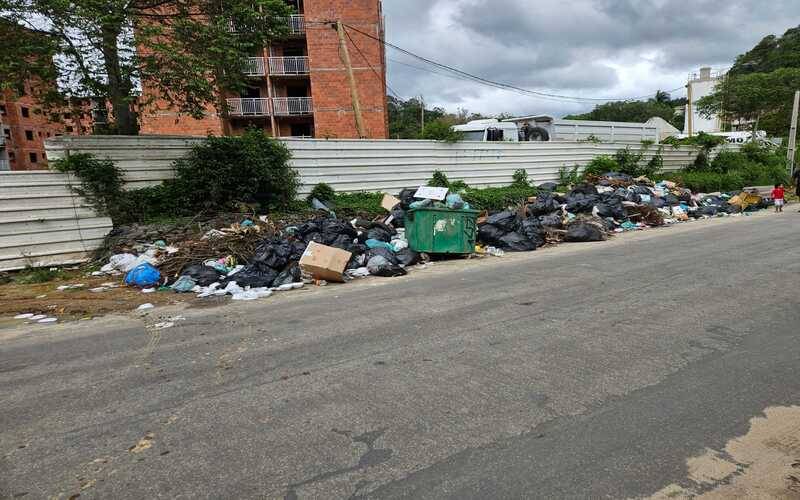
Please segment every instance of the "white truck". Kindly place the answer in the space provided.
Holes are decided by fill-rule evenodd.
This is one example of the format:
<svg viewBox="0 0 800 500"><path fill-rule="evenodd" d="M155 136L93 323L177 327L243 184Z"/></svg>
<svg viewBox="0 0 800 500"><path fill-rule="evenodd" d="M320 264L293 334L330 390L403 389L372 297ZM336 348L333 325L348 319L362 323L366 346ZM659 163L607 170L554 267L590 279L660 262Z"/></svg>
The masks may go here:
<svg viewBox="0 0 800 500"><path fill-rule="evenodd" d="M530 141L590 141L595 140L605 142L640 142L645 139L660 143L660 132L658 127L652 124L638 123L556 119L548 115L527 116L500 121L495 119L475 120L463 125L457 125L452 128L464 134L464 140L471 141L509 142Z"/></svg>

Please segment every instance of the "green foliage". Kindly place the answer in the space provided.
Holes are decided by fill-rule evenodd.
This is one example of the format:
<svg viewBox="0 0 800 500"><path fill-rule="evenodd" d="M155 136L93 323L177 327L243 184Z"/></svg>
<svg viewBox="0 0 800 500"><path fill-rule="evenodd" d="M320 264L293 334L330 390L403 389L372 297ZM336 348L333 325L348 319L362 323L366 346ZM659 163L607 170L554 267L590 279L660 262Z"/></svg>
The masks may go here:
<svg viewBox="0 0 800 500"><path fill-rule="evenodd" d="M605 155L601 155L593 158L587 165L584 170L584 176L591 175L598 176L608 172L618 171L619 165L614 158Z"/></svg>
<svg viewBox="0 0 800 500"><path fill-rule="evenodd" d="M454 181L450 181L449 186L449 190L452 192L459 193L463 191L469 187L464 180L456 180Z"/></svg>
<svg viewBox="0 0 800 500"><path fill-rule="evenodd" d="M523 169L517 169L513 174L512 186L521 187L525 187L530 186L527 170Z"/></svg>
<svg viewBox="0 0 800 500"><path fill-rule="evenodd" d="M381 202L383 197L383 193L377 193L361 192L359 193L342 193L336 194L335 198L332 200L336 207L336 211L337 215L354 215L362 213L372 216L379 215L385 215L386 211L381 206Z"/></svg>
<svg viewBox="0 0 800 500"><path fill-rule="evenodd" d="M787 30L782 37L771 35L764 38L752 49L746 53L738 56L729 74L734 77L752 73L768 73L781 68L800 68L800 26Z"/></svg>
<svg viewBox="0 0 800 500"><path fill-rule="evenodd" d="M431 179L428 181L427 186L434 187L445 187L450 188L450 182L445 173L439 170L435 170L433 174Z"/></svg>
<svg viewBox="0 0 800 500"><path fill-rule="evenodd" d="M643 151L635 152L628 147L618 150L615 154L614 159L618 166L618 172L627 174L636 177L641 176L639 164L642 160L644 156Z"/></svg>
<svg viewBox="0 0 800 500"><path fill-rule="evenodd" d="M111 160L96 158L89 154L81 153L71 155L63 159L58 160L52 163L52 167L57 171L76 175L81 180L81 186L73 188L78 194L86 199L100 215L110 215L115 202L122 197L123 177L122 173Z"/></svg>
<svg viewBox="0 0 800 500"><path fill-rule="evenodd" d="M782 151L755 143L748 143L739 152L729 151L721 151L714 160L703 166L696 164L680 172L669 174L664 177L678 182L691 189L704 192L723 191L735 191L747 186L754 186L773 185L777 183L789 184L788 173L785 157Z"/></svg>
<svg viewBox="0 0 800 500"><path fill-rule="evenodd" d="M64 273L61 269L39 268L26 267L26 268L15 275L13 281L17 284L24 285L46 283L63 277Z"/></svg>
<svg viewBox="0 0 800 500"><path fill-rule="evenodd" d="M511 206L516 206L523 202L528 198L536 195L538 191L534 186L513 186L478 189L470 188L466 189L462 197L473 209L482 210L503 210Z"/></svg>
<svg viewBox="0 0 800 500"><path fill-rule="evenodd" d="M187 156L175 162L176 178L164 184L173 184L186 210L215 212L233 209L237 203L257 204L263 209L283 208L294 199L299 183L299 175L288 164L291 154L284 144L265 135L262 131L252 129L237 137L209 137L202 143L195 145Z"/></svg>
<svg viewBox="0 0 800 500"><path fill-rule="evenodd" d="M441 141L449 143L454 143L463 140L464 136L463 132L453 130L451 125L441 119L432 122L426 123L421 138L427 140L432 140Z"/></svg>
<svg viewBox="0 0 800 500"><path fill-rule="evenodd" d="M406 101L390 96L387 99L387 109L389 117L389 137L393 139L417 139L424 138L422 131L422 111L424 107L424 119L426 123L439 122L445 123L449 127L453 125L467 123L468 121L486 118L485 116L460 109L455 113L449 113L441 107L429 108L423 106L423 102L417 98L413 98ZM432 136L430 140L448 140Z"/></svg>
<svg viewBox="0 0 800 500"><path fill-rule="evenodd" d="M671 122L676 118L674 108L685 103L683 99L671 99L669 94L660 90L654 98L644 101L622 101L610 102L598 105L590 112L583 114L565 116L564 119L577 120L588 120L633 122L642 123L657 116ZM682 129L682 125L677 128Z"/></svg>
<svg viewBox="0 0 800 500"><path fill-rule="evenodd" d="M576 165L571 168L564 166L560 167L558 172L559 178L558 182L559 186L573 186L581 182L582 178L580 172L579 174L580 166Z"/></svg>
<svg viewBox="0 0 800 500"><path fill-rule="evenodd" d="M327 201L332 201L336 198L336 193L332 187L326 183L318 183L312 190L306 199L310 202L315 198L320 201L326 202Z"/></svg>
<svg viewBox="0 0 800 500"><path fill-rule="evenodd" d="M800 87L800 67L787 68L783 67L767 73L748 73L726 77L718 84L713 93L698 100L698 108L705 116L716 115L728 122L739 119L753 122L753 128L763 129L773 135L785 135L789 127L794 91Z"/></svg>

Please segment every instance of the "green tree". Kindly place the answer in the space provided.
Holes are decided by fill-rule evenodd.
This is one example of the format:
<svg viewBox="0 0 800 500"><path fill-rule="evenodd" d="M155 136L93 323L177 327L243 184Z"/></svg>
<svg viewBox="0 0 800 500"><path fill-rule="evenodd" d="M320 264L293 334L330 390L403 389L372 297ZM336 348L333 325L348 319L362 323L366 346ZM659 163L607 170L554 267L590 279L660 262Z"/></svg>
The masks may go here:
<svg viewBox="0 0 800 500"><path fill-rule="evenodd" d="M784 135L788 128L794 92L800 88L800 68L782 68L768 73L751 73L724 78L717 86L712 94L698 100L698 110L705 116L719 116L723 121L745 120L753 123L753 131L763 128L772 135Z"/></svg>
<svg viewBox="0 0 800 500"><path fill-rule="evenodd" d="M669 121L673 119L675 113L672 105L668 102L659 101L652 99L647 101L618 101L610 102L598 105L590 112L584 114L564 116L564 119L630 122L640 123L645 122L651 118L657 116Z"/></svg>
<svg viewBox="0 0 800 500"><path fill-rule="evenodd" d="M13 24L47 34L57 56L53 59L63 87L69 94L107 99L112 105L116 131L122 134L136 134L138 127L132 105L136 97L137 84L157 90L167 102L183 113L199 118L211 106L224 116L227 112L224 98L226 93L241 90L247 83L242 71L246 57L272 40L286 35L289 27L285 21L291 10L282 0L227 0L223 2L202 0L0 0L2 18ZM22 39L3 37L3 48L0 52L0 74L16 80L10 84L17 87L25 74L4 71L14 60L28 61L43 55L41 50L35 50ZM42 72L42 79L50 76Z"/></svg>
<svg viewBox="0 0 800 500"><path fill-rule="evenodd" d="M781 68L800 68L800 26L788 30L781 36L770 35L764 38L751 50L737 57L736 61L729 73L730 77L735 77L753 73L768 73Z"/></svg>

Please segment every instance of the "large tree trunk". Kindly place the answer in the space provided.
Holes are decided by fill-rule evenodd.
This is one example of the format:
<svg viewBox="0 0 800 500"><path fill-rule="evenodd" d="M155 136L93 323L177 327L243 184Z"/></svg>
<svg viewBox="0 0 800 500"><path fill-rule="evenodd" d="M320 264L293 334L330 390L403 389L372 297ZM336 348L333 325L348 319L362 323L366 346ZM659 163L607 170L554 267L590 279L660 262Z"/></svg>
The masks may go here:
<svg viewBox="0 0 800 500"><path fill-rule="evenodd" d="M112 106L114 120L118 133L124 135L138 135L138 125L136 117L131 108L130 98L131 84L130 79L122 75L118 46L118 41L122 30L121 25L114 23L110 23L101 25L102 35L102 49L107 77L108 98Z"/></svg>

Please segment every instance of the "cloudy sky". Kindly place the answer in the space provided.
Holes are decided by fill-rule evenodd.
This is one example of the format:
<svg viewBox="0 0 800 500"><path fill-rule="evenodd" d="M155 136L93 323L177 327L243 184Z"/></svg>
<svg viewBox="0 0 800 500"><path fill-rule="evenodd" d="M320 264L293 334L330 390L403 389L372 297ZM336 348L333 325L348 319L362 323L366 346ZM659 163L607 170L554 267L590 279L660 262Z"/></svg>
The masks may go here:
<svg viewBox="0 0 800 500"><path fill-rule="evenodd" d="M600 98L625 98L652 94L659 89L672 90L686 85L687 74L705 65L720 69L730 66L737 55L748 50L767 34L783 34L789 27L800 25L800 0L587 0L536 1L532 0L383 0L388 41L417 54L479 76L525 88L561 95ZM421 70L433 67L388 48L389 85L403 98L422 95L427 103L454 111L460 107L488 114L504 112L520 115L545 113L559 116L591 109L594 104L559 101L525 96ZM676 97L685 95L684 89L672 93Z"/></svg>

